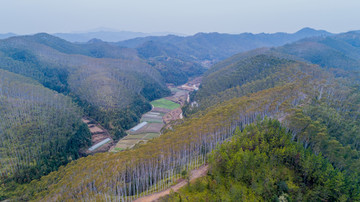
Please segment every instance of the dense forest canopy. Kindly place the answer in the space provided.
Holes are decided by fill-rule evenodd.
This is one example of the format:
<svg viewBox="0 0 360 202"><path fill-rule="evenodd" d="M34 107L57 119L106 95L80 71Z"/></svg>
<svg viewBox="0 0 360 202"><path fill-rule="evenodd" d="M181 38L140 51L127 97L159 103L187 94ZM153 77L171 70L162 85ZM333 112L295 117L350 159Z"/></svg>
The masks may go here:
<svg viewBox="0 0 360 202"><path fill-rule="evenodd" d="M356 32L349 32L341 34L328 36L325 35L307 38L275 48L266 48L258 49L243 53L240 53L218 63L205 73L200 90L193 95L193 101L197 101L198 108L189 109L189 106L185 106L185 114L189 115L234 97L246 95L244 92L255 92L259 89L269 88L282 83L293 79L292 76L296 74L295 72L284 72L294 68L294 66L303 66L300 61L312 64L316 64L328 70L338 77L347 78L356 83L359 82L360 52L358 42L360 38L360 34ZM272 71L265 66L274 63L265 57L274 57L286 61L296 62L299 64L284 64L278 67L274 66ZM298 72L304 70L294 70ZM241 74L242 78L236 74ZM244 82L244 78L248 80Z"/></svg>
<svg viewBox="0 0 360 202"><path fill-rule="evenodd" d="M359 200L360 194L358 191L356 196L349 196L349 190L352 195L351 182L347 181L344 172L334 168L332 164L321 155L316 155L311 151L292 141L292 134L287 132L286 128L280 126L280 122L273 120L267 119L261 122L247 126L242 132L238 128L230 141L223 144L211 153L209 157L210 171L208 176L199 180L185 188L178 193L174 193L167 197L162 199L164 201L181 201L186 199L188 201L330 201L345 200L350 197L354 200Z"/></svg>
<svg viewBox="0 0 360 202"><path fill-rule="evenodd" d="M81 121L81 110L72 102L70 98L45 88L40 84L34 80L17 75L0 69L0 110L1 114L0 121L0 182L8 184L17 183L29 183L31 180L36 179L55 170L60 166L80 157L79 149L90 144L90 133L88 129ZM0 194L3 194L2 189L0 189Z"/></svg>
<svg viewBox="0 0 360 202"><path fill-rule="evenodd" d="M339 88L323 81L335 79L332 75L315 66L308 66L308 70L303 72L303 76L292 82L245 96L229 100L218 106L214 107L196 118L191 119L158 138L136 149L115 154L98 154L91 158L83 158L60 170L44 178L40 181L33 182L25 188L26 197L31 197L32 192L42 192L38 197L48 200L69 200L79 197L93 200L97 198L108 197L114 200L135 198L166 187L179 177L182 171L197 166L206 160L206 154L216 148L217 144L223 142L232 135L236 127L242 127L266 116L282 119L294 136L293 140L305 145L310 141L315 145L319 144L308 135L319 134L311 127L312 133L300 130L300 133L292 117L294 110L300 110L313 100L317 100L322 93L321 99L335 103L344 97L330 96L338 93ZM351 198L358 196L358 172L353 172L345 177L351 187L347 196ZM334 163L335 169L343 170ZM100 169L96 166L100 164L105 166ZM63 176L60 182L57 176ZM51 190L43 188L51 186ZM152 176L150 179L143 176ZM115 173L109 170L117 170ZM354 158L358 158L355 153ZM330 162L335 163L332 159Z"/></svg>
<svg viewBox="0 0 360 202"><path fill-rule="evenodd" d="M24 36L14 37L0 41L0 69L4 69L37 80L46 87L56 91L70 96L84 109L85 113L103 124L113 135L118 134L116 139L124 135L123 131L135 125L140 118L142 113L150 109L149 101L171 94L166 87L161 75L157 70L152 68L144 61L137 56L136 51L124 48L119 48L104 42L84 44L74 44L53 36L44 33L31 36ZM92 54L94 50L103 51L102 57L96 57Z"/></svg>

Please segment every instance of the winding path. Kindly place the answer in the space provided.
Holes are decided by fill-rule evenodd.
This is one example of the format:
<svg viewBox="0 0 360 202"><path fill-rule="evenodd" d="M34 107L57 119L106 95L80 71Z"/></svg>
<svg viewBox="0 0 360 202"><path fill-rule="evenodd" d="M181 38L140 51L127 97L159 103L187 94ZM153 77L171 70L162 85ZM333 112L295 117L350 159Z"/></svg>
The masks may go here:
<svg viewBox="0 0 360 202"><path fill-rule="evenodd" d="M167 189L160 192L154 193L153 194L142 197L135 200L133 201L136 202L150 202L159 200L160 198L170 194L170 193L172 189L175 193L177 191L186 185L187 185L187 181L184 179L180 179L178 183L177 184L172 186ZM203 165L197 169L191 171L190 178L190 182L191 182L197 179L206 175L208 170L208 165Z"/></svg>

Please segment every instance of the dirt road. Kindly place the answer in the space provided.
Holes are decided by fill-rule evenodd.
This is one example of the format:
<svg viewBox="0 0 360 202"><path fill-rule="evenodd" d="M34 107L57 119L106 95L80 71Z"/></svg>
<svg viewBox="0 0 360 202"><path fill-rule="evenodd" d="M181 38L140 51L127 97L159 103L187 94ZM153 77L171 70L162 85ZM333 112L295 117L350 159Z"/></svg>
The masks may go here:
<svg viewBox="0 0 360 202"><path fill-rule="evenodd" d="M180 188L184 187L187 183L188 182L184 179L181 179L178 184L174 185L167 189L160 192L155 193L150 195L139 198L133 201L136 202L150 202L159 200L160 198L170 194L171 189L172 190L175 192L179 190ZM196 169L191 171L190 177L190 181L193 181L198 178L202 177L206 175L208 170L208 165L204 165Z"/></svg>

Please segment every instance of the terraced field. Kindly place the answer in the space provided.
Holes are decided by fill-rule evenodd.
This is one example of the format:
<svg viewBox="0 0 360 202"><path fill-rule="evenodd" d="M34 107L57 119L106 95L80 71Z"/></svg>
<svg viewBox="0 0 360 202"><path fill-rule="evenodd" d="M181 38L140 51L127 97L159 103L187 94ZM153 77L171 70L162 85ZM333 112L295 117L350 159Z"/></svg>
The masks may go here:
<svg viewBox="0 0 360 202"><path fill-rule="evenodd" d="M138 143L142 141L146 142L147 141L156 137L160 136L160 133L143 133L141 134L136 134L138 135L132 134L134 135L129 135L120 140L117 144L115 148L113 148L112 152L116 152L124 150L129 148L129 149L136 145Z"/></svg>
<svg viewBox="0 0 360 202"><path fill-rule="evenodd" d="M173 108L177 108L181 110L180 105L176 103L166 99L162 99L156 100L152 102L153 108L151 111L144 114L143 115L139 124L127 131L128 135L120 140L115 147L110 150L113 152L117 152L134 147L137 144L141 142L145 142L161 135L161 130L165 125L163 118L165 115L172 111Z"/></svg>
<svg viewBox="0 0 360 202"><path fill-rule="evenodd" d="M111 148L114 143L114 142L107 130L106 130L99 124L89 118L84 117L82 120L85 124L87 124L90 131L92 135L92 147L87 150L86 153L90 154L92 153L103 152L107 151Z"/></svg>
<svg viewBox="0 0 360 202"><path fill-rule="evenodd" d="M189 83L182 86L174 87L169 87L173 94L172 96L160 99L150 102L153 107L151 111L144 114L141 119L139 124L127 131L126 131L128 135L120 140L110 151L117 152L132 148L138 143L145 142L161 135L161 131L164 126L170 126L169 122L170 123L178 119L182 119L182 111L180 107L184 105L189 96L189 92L195 89L189 87L190 90L184 89L183 86L198 86L200 83L193 84L191 80ZM198 82L199 78L195 81Z"/></svg>

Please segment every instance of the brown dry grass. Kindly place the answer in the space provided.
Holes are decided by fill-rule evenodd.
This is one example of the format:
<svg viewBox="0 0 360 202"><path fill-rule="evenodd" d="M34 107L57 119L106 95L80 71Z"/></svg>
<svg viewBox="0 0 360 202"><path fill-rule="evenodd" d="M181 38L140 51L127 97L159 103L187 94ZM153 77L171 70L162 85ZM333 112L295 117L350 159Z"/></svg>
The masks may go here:
<svg viewBox="0 0 360 202"><path fill-rule="evenodd" d="M181 108L179 108L174 110L173 110L170 112L164 115L163 119L166 124L171 123L169 122L173 121L177 120L181 118L182 111Z"/></svg>

